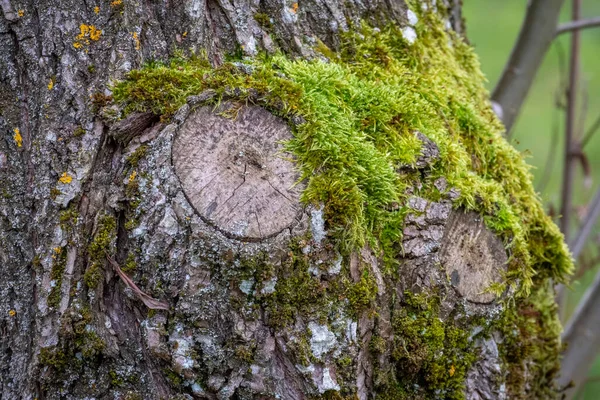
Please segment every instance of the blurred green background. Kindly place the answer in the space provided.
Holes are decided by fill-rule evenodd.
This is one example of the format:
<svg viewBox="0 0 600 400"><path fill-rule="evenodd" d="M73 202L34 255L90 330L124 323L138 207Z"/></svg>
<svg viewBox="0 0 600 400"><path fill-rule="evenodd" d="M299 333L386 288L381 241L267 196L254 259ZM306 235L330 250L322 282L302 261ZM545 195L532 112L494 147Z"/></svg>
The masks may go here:
<svg viewBox="0 0 600 400"><path fill-rule="evenodd" d="M512 133L510 141L527 157L528 163L533 166L534 183L539 191L547 209L559 210L563 161L565 112L557 108L556 100L562 84L567 82L570 34L564 34L554 42L540 69ZM518 34L527 6L527 0L505 0L501 1L479 0L465 0L463 8L468 38L479 56L483 71L488 79L487 86L490 93L500 76ZM581 73L578 122L584 133L600 115L600 27L581 31ZM600 132L596 133L584 149L590 161L592 182L587 188L584 184L582 168L577 166L574 200L579 216L584 211L584 207L600 184ZM597 271L598 266L574 282L567 296L565 310L565 319L571 314ZM588 380L580 393L579 399L596 400L600 398L600 357L589 373ZM582 0L582 18L600 16L600 0ZM561 21L569 21L571 2L566 0L561 15ZM547 184L543 189L541 184L548 159L552 168L546 172ZM559 135L555 154L550 151L554 135ZM595 245L588 245L587 251L596 254ZM562 68L559 55L562 51Z"/></svg>

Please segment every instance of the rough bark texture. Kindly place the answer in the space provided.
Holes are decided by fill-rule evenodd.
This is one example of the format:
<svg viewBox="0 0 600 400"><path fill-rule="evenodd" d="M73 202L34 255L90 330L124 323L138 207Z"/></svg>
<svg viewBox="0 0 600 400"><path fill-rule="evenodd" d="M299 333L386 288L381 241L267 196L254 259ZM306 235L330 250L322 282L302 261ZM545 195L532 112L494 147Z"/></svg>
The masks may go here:
<svg viewBox="0 0 600 400"><path fill-rule="evenodd" d="M220 65L227 54L241 51L248 56L278 48L291 56L312 57L318 39L335 50L342 32L366 19L373 25L408 24L407 6L401 1L309 1L299 4L273 0L244 2L217 0L82 3L52 0L21 2L3 0L0 21L0 175L2 186L0 226L0 388L1 399L116 398L307 399L339 392L362 399L372 398L388 374L405 369L409 378L422 368L421 354L403 354L394 335L406 325L399 318L409 301L406 293L436 292L443 301L428 315L434 325L439 321L484 320L498 315L502 306L495 295L484 290L500 280L508 258L502 242L483 224L480 215L451 207L457 193L442 179L435 184L448 195L436 202L412 196L403 239L397 282L383 277L381 255L366 247L343 258L328 240L320 207L304 207L298 199L303 188L292 159L282 152L281 141L291 136L289 124L258 105L222 104L219 109L202 105L212 93L198 93L168 122L150 113L135 113L117 122L105 104L111 99L107 84L152 59L166 59L180 49L206 53L212 65ZM491 333L487 338L474 340L477 356L467 374L465 396L470 399L504 399L504 374L498 352L499 333ZM366 311L348 312L347 302L321 304L321 291L346 279L359 287L366 271L374 280L376 313ZM423 175L440 150L422 134L423 154L415 166ZM293 291L309 290L307 298L281 297L275 289L288 279ZM462 31L459 5L439 3L448 9L456 31ZM115 269L120 267L147 296L144 301ZM271 35L256 21L266 14ZM108 253L119 267L110 267ZM476 325L469 340L480 331ZM165 302L171 309L159 310Z"/></svg>

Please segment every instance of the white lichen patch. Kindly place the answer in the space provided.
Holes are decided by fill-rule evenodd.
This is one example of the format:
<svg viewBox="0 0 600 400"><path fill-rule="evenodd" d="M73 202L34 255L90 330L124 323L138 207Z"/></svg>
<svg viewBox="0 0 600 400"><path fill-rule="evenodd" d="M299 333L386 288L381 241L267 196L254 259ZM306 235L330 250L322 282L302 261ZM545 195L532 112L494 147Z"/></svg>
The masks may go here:
<svg viewBox="0 0 600 400"><path fill-rule="evenodd" d="M340 387L336 382L331 375L331 372L328 367L327 367L323 369L323 374L322 381L318 388L320 393L323 393L329 390L333 390L338 391L340 390Z"/></svg>
<svg viewBox="0 0 600 400"><path fill-rule="evenodd" d="M416 31L412 27L408 26L410 27L406 27L401 30L402 34L402 35L410 44L414 43L417 37Z"/></svg>
<svg viewBox="0 0 600 400"><path fill-rule="evenodd" d="M411 9L407 10L407 17L408 21L411 26L415 26L416 25L418 21L418 17L417 16Z"/></svg>
<svg viewBox="0 0 600 400"><path fill-rule="evenodd" d="M261 291L261 294L271 294L275 292L275 288L277 283L277 277L274 277L269 280L265 282L263 282L263 287Z"/></svg>
<svg viewBox="0 0 600 400"><path fill-rule="evenodd" d="M334 262L330 267L327 272L331 275L336 275L340 273L343 259L341 255L338 255Z"/></svg>
<svg viewBox="0 0 600 400"><path fill-rule="evenodd" d="M242 280L239 286L240 292L241 290L244 294L249 295L252 293L254 284L255 283L254 279L250 279L248 280Z"/></svg>
<svg viewBox="0 0 600 400"><path fill-rule="evenodd" d="M357 340L357 322L353 321L349 321L346 327L346 339L347 339L349 343L355 343Z"/></svg>
<svg viewBox="0 0 600 400"><path fill-rule="evenodd" d="M312 235L314 241L319 244L324 240L327 234L325 230L325 224L323 216L323 209L321 208L315 209L310 210L311 219L310 217L311 222L310 223Z"/></svg>
<svg viewBox="0 0 600 400"><path fill-rule="evenodd" d="M336 346L337 342L334 333L330 331L326 325L319 325L314 322L310 322L308 326L311 332L310 346L311 346L312 353L315 357L319 359L325 354L332 350Z"/></svg>

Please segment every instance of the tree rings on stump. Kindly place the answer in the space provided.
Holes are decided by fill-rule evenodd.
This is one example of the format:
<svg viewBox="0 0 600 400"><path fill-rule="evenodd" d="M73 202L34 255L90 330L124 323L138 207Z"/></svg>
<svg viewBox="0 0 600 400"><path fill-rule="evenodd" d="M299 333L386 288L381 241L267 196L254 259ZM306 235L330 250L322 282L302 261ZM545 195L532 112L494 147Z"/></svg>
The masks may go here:
<svg viewBox="0 0 600 400"><path fill-rule="evenodd" d="M461 296L474 303L491 303L496 297L493 292L486 291L492 283L498 283L502 281L508 259L503 243L497 236L486 227L482 217L473 212L453 212L447 224L444 237L442 241L441 262L450 277L451 284Z"/></svg>
<svg viewBox="0 0 600 400"><path fill-rule="evenodd" d="M228 236L248 240L259 240L274 236L295 224L301 210L299 199L301 188L296 184L299 174L289 154L285 154L282 142L291 139L292 135L290 128L284 120L257 106L241 106L233 119L219 114L213 107L205 106L194 110L182 124L173 144L172 161L187 198L200 216Z"/></svg>

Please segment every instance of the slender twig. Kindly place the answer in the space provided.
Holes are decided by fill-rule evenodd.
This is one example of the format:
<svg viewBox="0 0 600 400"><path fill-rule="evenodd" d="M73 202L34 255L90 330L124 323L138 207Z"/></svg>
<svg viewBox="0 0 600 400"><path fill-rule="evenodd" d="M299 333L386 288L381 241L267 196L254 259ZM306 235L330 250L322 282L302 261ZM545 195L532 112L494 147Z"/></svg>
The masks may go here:
<svg viewBox="0 0 600 400"><path fill-rule="evenodd" d="M589 141L597 130L600 128L600 116L598 116L598 117L592 125L585 134L583 139L581 143L581 147L584 148Z"/></svg>
<svg viewBox="0 0 600 400"><path fill-rule="evenodd" d="M577 236L568 244L571 251L573 258L577 259L583 249L584 246L588 239L593 227L600 216L600 188L598 188L594 197L589 205L583 221L583 225L577 234Z"/></svg>
<svg viewBox="0 0 600 400"><path fill-rule="evenodd" d="M574 387L566 391L566 399L572 399L579 387L581 383L585 378L589 368L596 358L597 352L600 347L600 335L597 333L600 329L600 314L598 311L600 308L600 274L597 274L593 283L587 290L579 304L575 312L567 324L562 337L563 341L568 344L562 358L560 374L557 382L560 387L566 387L572 383Z"/></svg>
<svg viewBox="0 0 600 400"><path fill-rule="evenodd" d="M573 21L566 23L560 24L555 32L557 36L564 33L576 30L586 29L587 28L600 26L600 17L595 17L593 18Z"/></svg>
<svg viewBox="0 0 600 400"><path fill-rule="evenodd" d="M554 45L556 51L560 82L555 94L554 106L556 110L553 121L550 146L541 178L537 185L537 192L544 193L552 175L551 174L555 165L556 155L558 149L559 133L559 123L561 111L565 107L564 102L564 98L566 90L566 84L565 79L566 75L565 56L563 46L558 40Z"/></svg>
<svg viewBox="0 0 600 400"><path fill-rule="evenodd" d="M571 32L571 48L569 72L569 84L567 96L567 109L565 135L564 167L561 200L561 217L560 224L565 240L569 241L570 237L570 229L573 187L575 152L576 148L575 137L576 128L575 124L576 118L576 111L580 62L580 32L576 30ZM573 0L572 15L573 20L578 20L580 12L580 0Z"/></svg>
<svg viewBox="0 0 600 400"><path fill-rule="evenodd" d="M148 308L152 309L169 310L169 305L153 298L141 290L121 269L114 259L112 259L107 253L106 257L110 264L112 265L116 272L122 280L137 296Z"/></svg>
<svg viewBox="0 0 600 400"><path fill-rule="evenodd" d="M537 72L550 45L555 36L559 13L564 0L530 0L525 17L518 37L502 75L492 95L492 100L500 106L503 122L508 133L511 129Z"/></svg>
<svg viewBox="0 0 600 400"><path fill-rule="evenodd" d="M559 139L558 112L556 112L554 118L552 129L552 134L547 158L545 163L544 170L542 176L538 184L537 190L540 194L544 192L549 182L552 175L552 171L555 163L558 144Z"/></svg>
<svg viewBox="0 0 600 400"><path fill-rule="evenodd" d="M585 121L586 121L589 109L589 95L587 85L583 84L582 85L580 81L580 91L582 95L582 105L579 114L579 121L577 125L576 137L578 142L580 143L584 136L585 126Z"/></svg>

